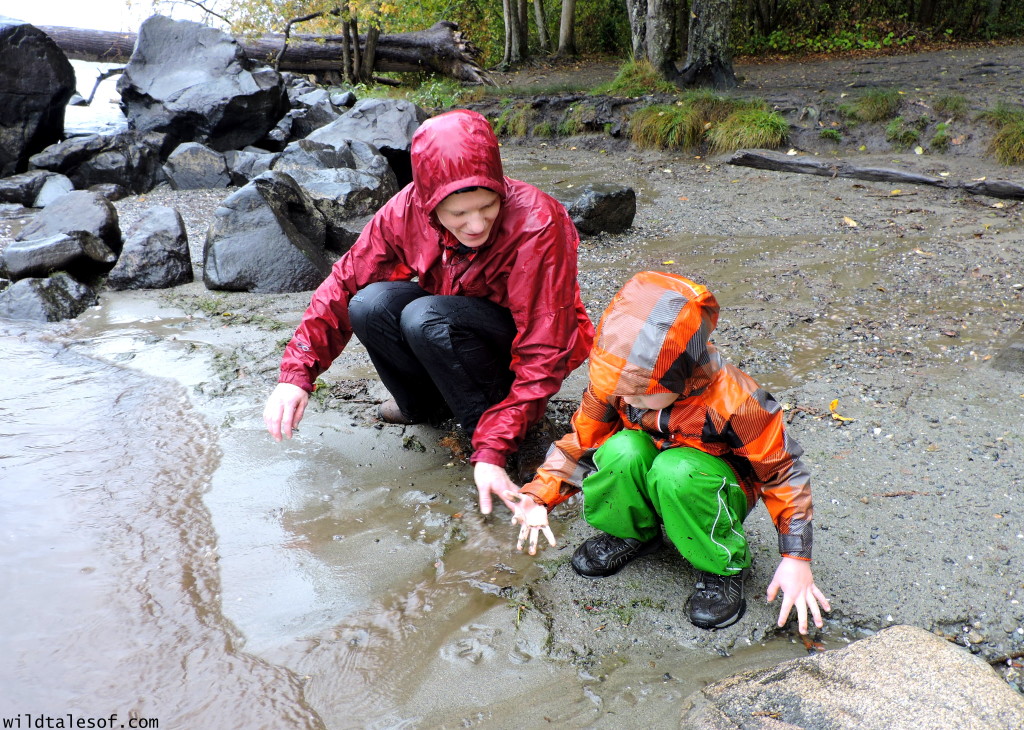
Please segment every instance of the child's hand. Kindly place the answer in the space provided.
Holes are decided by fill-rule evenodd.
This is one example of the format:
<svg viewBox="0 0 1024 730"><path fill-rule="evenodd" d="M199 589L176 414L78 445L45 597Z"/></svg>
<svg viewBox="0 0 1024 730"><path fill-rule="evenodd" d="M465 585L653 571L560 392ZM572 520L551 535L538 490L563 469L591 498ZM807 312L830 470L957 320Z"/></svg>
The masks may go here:
<svg viewBox="0 0 1024 730"><path fill-rule="evenodd" d="M548 522L548 513L546 507L538 504L527 494L520 493L506 492L504 496L508 499L516 501L511 524L520 524L521 527L516 545L517 551L522 551L524 543L529 536L529 555L536 555L539 532L543 532L550 545L554 548L557 544Z"/></svg>
<svg viewBox="0 0 1024 730"><path fill-rule="evenodd" d="M780 610L777 625L781 628L788 621L792 608L796 607L798 619L799 634L807 634L807 613L809 607L813 617L814 623L819 629L824 625L820 610L831 611L828 600L815 584L809 562L793 558L783 557L767 590L767 602L774 601L780 588L783 592L783 601Z"/></svg>

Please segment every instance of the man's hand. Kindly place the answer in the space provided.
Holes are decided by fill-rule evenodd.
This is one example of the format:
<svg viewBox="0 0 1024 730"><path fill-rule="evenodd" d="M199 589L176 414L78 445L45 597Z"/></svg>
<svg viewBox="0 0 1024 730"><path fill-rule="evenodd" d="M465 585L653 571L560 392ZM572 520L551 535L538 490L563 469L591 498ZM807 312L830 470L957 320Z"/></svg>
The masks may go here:
<svg viewBox="0 0 1024 730"><path fill-rule="evenodd" d="M302 418L309 399L309 393L295 385L287 383L279 383L272 392L266 403L263 416L265 424L269 433L276 441L280 442L283 436L290 439Z"/></svg>
<svg viewBox="0 0 1024 730"><path fill-rule="evenodd" d="M515 549L522 552L525 540L529 539L529 554L535 556L538 542L538 535L542 531L552 548L558 545L549 526L547 507L537 504L529 494L508 492L506 496L517 501L514 508L511 523L521 525Z"/></svg>
<svg viewBox="0 0 1024 730"><path fill-rule="evenodd" d="M767 602L773 602L781 588L783 592L783 599L778 618L777 625L781 628L788 621L792 608L796 607L798 619L799 634L808 634L807 615L809 608L816 627L820 628L824 625L820 610L831 611L828 600L815 584L809 562L789 557L783 557L767 590Z"/></svg>
<svg viewBox="0 0 1024 730"><path fill-rule="evenodd" d="M518 494L519 489L509 478L504 468L484 462L476 462L474 469L474 479L478 490L481 513L486 515L492 512L492 494L498 496L511 511L515 512L515 503L507 497L506 493Z"/></svg>

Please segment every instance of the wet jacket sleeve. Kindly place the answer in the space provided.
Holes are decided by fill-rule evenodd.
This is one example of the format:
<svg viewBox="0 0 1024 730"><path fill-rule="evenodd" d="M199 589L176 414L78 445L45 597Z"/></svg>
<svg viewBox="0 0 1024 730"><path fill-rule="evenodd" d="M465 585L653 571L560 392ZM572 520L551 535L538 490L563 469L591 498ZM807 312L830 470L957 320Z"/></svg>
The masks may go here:
<svg viewBox="0 0 1024 730"><path fill-rule="evenodd" d="M414 274L398 257L395 248L388 243L394 239L389 222L399 201L392 199L366 226L351 249L335 263L330 274L314 293L310 303L295 333L285 348L280 369L279 382L295 384L310 393L318 376L327 369L343 350L352 336L348 307L350 299L358 290L375 281L409 280Z"/></svg>
<svg viewBox="0 0 1024 730"><path fill-rule="evenodd" d="M579 324L575 304L577 286L576 233L563 208L560 213L552 207L547 211L550 217L548 223L518 246L516 259L507 279L508 304L518 331L512 346L511 368L514 379L507 397L483 413L474 432L472 462L483 462L504 466L509 456L517 450L530 424L538 421L545 411L548 398L557 392L569 371L569 361L579 336Z"/></svg>
<svg viewBox="0 0 1024 730"><path fill-rule="evenodd" d="M591 384L585 392L580 405L572 419L572 430L562 438L555 442L544 463L538 470L534 481L523 487L522 492L530 495L537 502L546 505L549 511L555 506L580 491L583 479L596 469L592 459L593 453L615 433L622 429L623 425L616 409Z"/></svg>
<svg viewBox="0 0 1024 730"><path fill-rule="evenodd" d="M780 553L784 556L807 560L811 559L813 539L810 475L800 458L803 454L802 447L786 432L782 408L774 399L741 371L730 365L722 372L714 390L720 394L724 391L734 391L724 399L731 402L724 411L731 414L722 430L733 454L748 463L752 471L752 479L778 531ZM709 409L709 419L719 417L723 410Z"/></svg>

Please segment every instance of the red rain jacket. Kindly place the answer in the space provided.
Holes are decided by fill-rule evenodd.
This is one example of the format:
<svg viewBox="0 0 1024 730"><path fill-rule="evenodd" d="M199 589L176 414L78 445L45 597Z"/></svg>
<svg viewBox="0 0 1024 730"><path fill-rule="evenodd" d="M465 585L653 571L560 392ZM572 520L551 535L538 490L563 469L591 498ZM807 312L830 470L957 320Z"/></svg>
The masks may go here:
<svg viewBox="0 0 1024 730"><path fill-rule="evenodd" d="M504 176L497 139L485 117L475 112L458 109L429 119L414 133L411 150L414 181L385 204L369 222L352 248L335 263L331 274L318 288L297 330L284 352L279 380L312 391L315 380L343 350L352 334L348 310L349 299L360 289L374 282L418 279L419 286L433 294L484 297L510 310L518 331L513 343L511 368L515 376L509 395L482 415L474 434L472 460L504 466L508 457L516 451L530 424L542 417L548 398L558 390L564 378L587 358L595 331L582 303L577 278L578 234L563 205L533 186ZM439 223L433 211L442 200L455 191L473 185L497 191L503 202L488 241L469 255L454 255L459 242Z"/></svg>

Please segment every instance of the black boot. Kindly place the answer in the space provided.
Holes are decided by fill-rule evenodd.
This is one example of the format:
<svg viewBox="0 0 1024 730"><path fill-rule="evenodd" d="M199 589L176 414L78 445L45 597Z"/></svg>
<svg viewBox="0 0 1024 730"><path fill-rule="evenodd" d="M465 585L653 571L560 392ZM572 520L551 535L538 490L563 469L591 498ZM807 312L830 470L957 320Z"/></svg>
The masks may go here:
<svg viewBox="0 0 1024 730"><path fill-rule="evenodd" d="M661 546L662 540L660 535L646 542L631 538L619 538L603 533L587 540L578 547L573 556L571 564L575 572L585 577L606 577L617 572L634 559L654 552Z"/></svg>
<svg viewBox="0 0 1024 730"><path fill-rule="evenodd" d="M695 626L705 629L715 629L727 627L738 621L744 614L747 605L744 596L744 581L747 571L745 570L734 576L723 576L706 572L700 572L694 590L687 603L690 620Z"/></svg>

